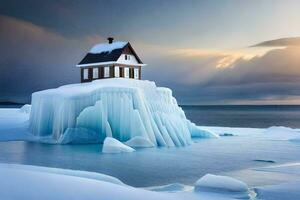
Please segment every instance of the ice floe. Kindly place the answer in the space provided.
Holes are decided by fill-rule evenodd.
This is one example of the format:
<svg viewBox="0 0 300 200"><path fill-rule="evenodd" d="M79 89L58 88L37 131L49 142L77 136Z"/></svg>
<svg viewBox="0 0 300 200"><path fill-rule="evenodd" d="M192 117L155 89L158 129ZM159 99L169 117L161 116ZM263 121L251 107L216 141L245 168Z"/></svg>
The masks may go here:
<svg viewBox="0 0 300 200"><path fill-rule="evenodd" d="M111 137L106 137L103 143L102 153L129 153L134 151L136 150L132 148L115 139Z"/></svg>

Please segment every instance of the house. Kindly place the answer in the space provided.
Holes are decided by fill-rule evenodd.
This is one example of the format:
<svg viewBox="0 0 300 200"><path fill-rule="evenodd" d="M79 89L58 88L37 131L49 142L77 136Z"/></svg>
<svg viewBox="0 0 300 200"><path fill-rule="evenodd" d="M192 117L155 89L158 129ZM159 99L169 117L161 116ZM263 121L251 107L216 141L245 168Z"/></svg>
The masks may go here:
<svg viewBox="0 0 300 200"><path fill-rule="evenodd" d="M129 42L123 42L119 41L113 42L113 38L108 38L108 43L103 43L95 45L87 54L76 67L80 67L81 78L81 82L89 82L98 79L119 77L137 79L141 79L141 68L147 64L143 64L141 60L136 53Z"/></svg>

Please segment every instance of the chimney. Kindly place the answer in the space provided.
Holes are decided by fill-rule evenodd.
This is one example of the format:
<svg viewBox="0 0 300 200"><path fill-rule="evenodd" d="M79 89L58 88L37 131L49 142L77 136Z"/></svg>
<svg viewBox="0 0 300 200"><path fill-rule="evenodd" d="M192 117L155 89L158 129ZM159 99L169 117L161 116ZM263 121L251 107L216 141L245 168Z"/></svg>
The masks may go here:
<svg viewBox="0 0 300 200"><path fill-rule="evenodd" d="M107 39L109 44L113 43L114 38L112 37L108 37Z"/></svg>

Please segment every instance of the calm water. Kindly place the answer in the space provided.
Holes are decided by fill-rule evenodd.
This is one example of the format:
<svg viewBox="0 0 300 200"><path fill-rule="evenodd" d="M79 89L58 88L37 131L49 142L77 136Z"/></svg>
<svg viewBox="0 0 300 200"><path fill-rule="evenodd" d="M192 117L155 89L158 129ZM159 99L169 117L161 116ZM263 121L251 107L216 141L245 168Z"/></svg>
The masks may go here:
<svg viewBox="0 0 300 200"><path fill-rule="evenodd" d="M203 139L192 145L186 147L162 148L151 148L141 149L133 153L115 154L101 154L101 144L79 145L51 145L19 141L15 142L0 142L0 162L25 164L72 169L97 172L111 175L132 186L142 187L169 184L178 182L184 184L193 185L199 178L208 173L217 174L227 173L233 171L269 165L268 163L254 161L256 160L271 160L279 164L289 162L298 162L300 157L300 145L291 143L286 141L273 141L257 140L246 136L244 137L223 137L219 139ZM251 186L258 183L251 183L251 178L247 175L240 178Z"/></svg>
<svg viewBox="0 0 300 200"><path fill-rule="evenodd" d="M190 119L198 125L211 126L241 127L266 128L272 126L285 126L295 128L300 128L300 105L281 105L279 106L273 105L271 106L182 106L185 112L188 119Z"/></svg>
<svg viewBox="0 0 300 200"><path fill-rule="evenodd" d="M256 162L253 160L272 160L277 163L298 162L300 157L300 145L284 141L256 140L249 136L247 137L223 137L219 139L205 139L199 140L196 144L182 148L157 148L142 149L133 153L113 155L101 154L101 144L79 145L50 145L37 143L17 141L9 142L0 142L0 162L26 164L82 170L98 172L114 176L128 184L134 186L147 186L160 185L178 182L192 185L198 178L208 173L218 174L255 167L269 165L261 162ZM260 127L266 127L274 125L280 125L294 127L300 127L300 106L184 106L187 117L199 125L221 126ZM246 176L243 180L247 182L251 185L250 179Z"/></svg>

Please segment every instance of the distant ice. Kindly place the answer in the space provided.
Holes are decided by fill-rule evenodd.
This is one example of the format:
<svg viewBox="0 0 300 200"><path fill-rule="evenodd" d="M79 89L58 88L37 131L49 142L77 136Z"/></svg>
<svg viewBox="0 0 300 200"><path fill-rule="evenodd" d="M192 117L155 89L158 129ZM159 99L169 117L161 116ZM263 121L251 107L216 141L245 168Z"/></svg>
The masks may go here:
<svg viewBox="0 0 300 200"><path fill-rule="evenodd" d="M300 141L300 132L294 129L287 127L278 126L274 126L265 130L264 134L266 134L263 136L270 138L268 139L277 140L285 140L296 141Z"/></svg>
<svg viewBox="0 0 300 200"><path fill-rule="evenodd" d="M115 139L110 137L106 137L103 143L103 147L102 152L105 153L129 153L134 151L136 150L126 145Z"/></svg>

